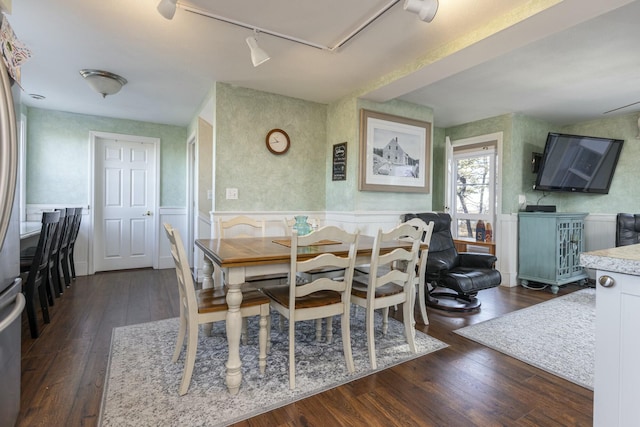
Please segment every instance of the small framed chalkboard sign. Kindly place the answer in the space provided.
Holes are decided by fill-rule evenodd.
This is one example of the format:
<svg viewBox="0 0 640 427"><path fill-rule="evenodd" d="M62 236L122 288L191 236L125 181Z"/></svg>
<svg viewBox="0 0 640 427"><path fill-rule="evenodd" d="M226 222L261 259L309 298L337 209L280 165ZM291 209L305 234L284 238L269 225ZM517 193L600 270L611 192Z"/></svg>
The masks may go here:
<svg viewBox="0 0 640 427"><path fill-rule="evenodd" d="M346 173L347 151L347 142L337 144L333 145L333 149L332 154L333 162L332 181L341 181L346 180Z"/></svg>

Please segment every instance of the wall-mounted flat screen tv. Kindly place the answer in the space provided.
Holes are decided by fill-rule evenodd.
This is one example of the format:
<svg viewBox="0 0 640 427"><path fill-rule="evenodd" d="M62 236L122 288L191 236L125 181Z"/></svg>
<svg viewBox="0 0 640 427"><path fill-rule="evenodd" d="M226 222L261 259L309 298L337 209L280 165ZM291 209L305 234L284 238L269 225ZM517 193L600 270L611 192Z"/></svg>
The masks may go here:
<svg viewBox="0 0 640 427"><path fill-rule="evenodd" d="M546 142L534 189L541 191L554 191L603 194L608 193L623 144L624 140L555 133L549 133Z"/></svg>

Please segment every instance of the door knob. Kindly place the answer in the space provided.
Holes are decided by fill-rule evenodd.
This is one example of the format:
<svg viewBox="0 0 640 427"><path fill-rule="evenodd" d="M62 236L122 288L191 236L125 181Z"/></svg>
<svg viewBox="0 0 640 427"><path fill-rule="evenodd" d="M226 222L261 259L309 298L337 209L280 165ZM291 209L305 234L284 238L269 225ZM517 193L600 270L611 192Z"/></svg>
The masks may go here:
<svg viewBox="0 0 640 427"><path fill-rule="evenodd" d="M143 216L152 216L152 212L148 210L146 213L143 213Z"/></svg>
<svg viewBox="0 0 640 427"><path fill-rule="evenodd" d="M601 276L600 276L598 280L600 285L606 288L612 287L615 283L615 281L612 277L605 275Z"/></svg>

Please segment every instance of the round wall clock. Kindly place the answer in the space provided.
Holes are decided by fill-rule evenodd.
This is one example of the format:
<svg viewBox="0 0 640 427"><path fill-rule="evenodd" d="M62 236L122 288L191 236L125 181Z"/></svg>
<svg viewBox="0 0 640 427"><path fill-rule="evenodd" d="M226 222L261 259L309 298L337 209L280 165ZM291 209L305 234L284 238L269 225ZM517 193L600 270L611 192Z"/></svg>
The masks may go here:
<svg viewBox="0 0 640 427"><path fill-rule="evenodd" d="M269 151L274 154L278 155L283 154L287 152L290 146L290 140L288 134L284 130L278 129L273 129L269 131L266 137L266 145Z"/></svg>

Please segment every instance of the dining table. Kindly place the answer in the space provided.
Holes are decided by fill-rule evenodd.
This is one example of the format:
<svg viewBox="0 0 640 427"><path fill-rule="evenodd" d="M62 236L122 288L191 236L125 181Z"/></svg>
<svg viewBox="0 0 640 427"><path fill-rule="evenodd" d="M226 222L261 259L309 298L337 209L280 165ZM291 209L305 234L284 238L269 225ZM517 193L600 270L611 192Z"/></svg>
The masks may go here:
<svg viewBox="0 0 640 427"><path fill-rule="evenodd" d="M247 277L289 272L291 257L290 236L272 236L266 237L204 239L197 239L194 245L204 253L203 280L202 289L214 287L213 270L219 270L225 274L216 275L218 281L223 279L227 288L226 299L228 307L226 319L226 331L228 347L228 359L226 365L226 383L229 393L235 396L239 391L242 379L241 364L239 352L242 320L240 309L242 298L242 287ZM308 259L323 253L330 253L340 256L348 256L349 245L323 241L315 245L298 248L298 260ZM366 235L360 235L358 243L356 265L370 264L374 238ZM385 243L381 248L381 255L398 248L410 248L411 242L399 241Z"/></svg>

